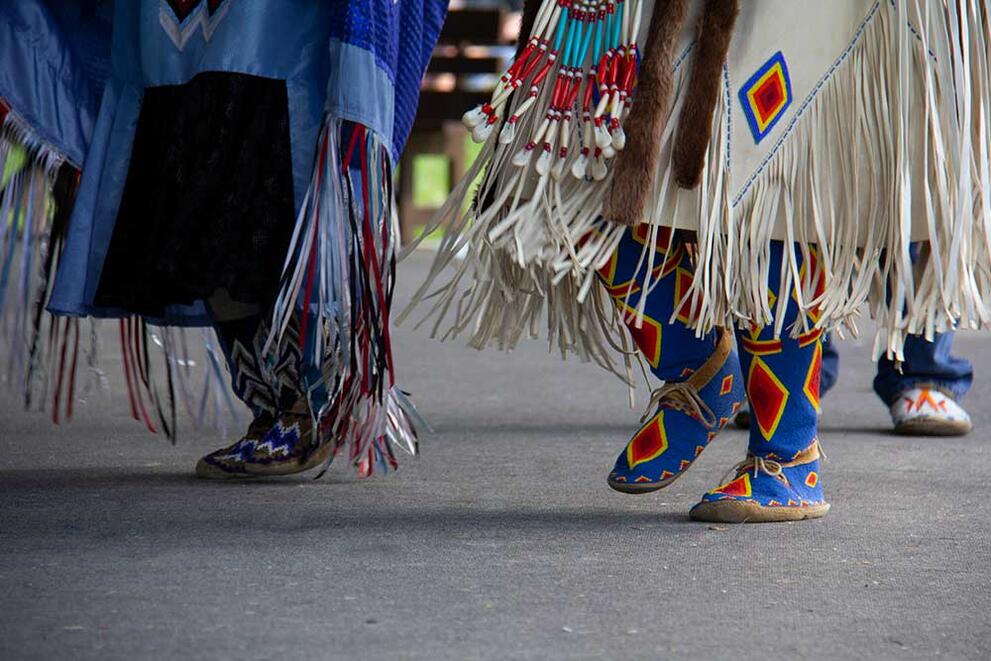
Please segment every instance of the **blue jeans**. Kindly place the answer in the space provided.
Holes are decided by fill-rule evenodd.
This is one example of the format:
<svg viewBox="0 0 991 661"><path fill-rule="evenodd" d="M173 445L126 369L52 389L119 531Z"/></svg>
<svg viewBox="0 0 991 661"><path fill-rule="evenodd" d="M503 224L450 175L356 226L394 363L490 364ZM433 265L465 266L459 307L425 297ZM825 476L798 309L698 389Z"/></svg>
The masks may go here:
<svg viewBox="0 0 991 661"><path fill-rule="evenodd" d="M893 361L883 357L878 361L877 370L873 385L878 396L889 406L897 400L901 393L921 383L933 384L952 393L957 401L961 401L971 387L974 369L969 361L952 355L953 332L937 334L933 342L926 341L923 337L911 336L906 339L904 350L905 359L900 374L896 369ZM830 335L824 338L820 390L823 395L836 383L839 367L839 355Z"/></svg>

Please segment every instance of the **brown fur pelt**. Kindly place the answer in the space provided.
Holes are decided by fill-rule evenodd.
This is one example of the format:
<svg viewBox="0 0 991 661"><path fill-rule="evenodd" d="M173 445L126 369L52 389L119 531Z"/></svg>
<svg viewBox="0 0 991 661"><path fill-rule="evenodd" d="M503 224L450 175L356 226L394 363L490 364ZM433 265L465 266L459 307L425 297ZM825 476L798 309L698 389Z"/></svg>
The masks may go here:
<svg viewBox="0 0 991 661"><path fill-rule="evenodd" d="M706 0L704 13L699 22L699 36L683 108L680 116L673 155L674 178L679 186L686 189L692 189L699 185L706 155L711 138L711 127L720 85L720 76L725 63L739 9L739 0Z"/></svg>
<svg viewBox="0 0 991 661"><path fill-rule="evenodd" d="M688 0L658 0L655 4L649 27L648 40L642 60L634 105L624 127L627 134L626 146L617 156L613 168L613 179L605 200L603 212L605 218L617 223L633 226L643 221L648 196L652 193L651 183L656 169L660 144L670 104L675 49L687 17Z"/></svg>

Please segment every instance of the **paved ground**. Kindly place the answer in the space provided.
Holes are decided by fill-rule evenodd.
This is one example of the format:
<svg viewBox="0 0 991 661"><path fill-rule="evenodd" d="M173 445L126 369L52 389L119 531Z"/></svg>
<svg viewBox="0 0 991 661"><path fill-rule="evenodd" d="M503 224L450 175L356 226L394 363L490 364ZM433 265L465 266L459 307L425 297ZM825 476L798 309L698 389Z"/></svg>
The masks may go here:
<svg viewBox="0 0 991 661"><path fill-rule="evenodd" d="M395 333L402 379L438 432L423 441L423 455L389 477L358 481L339 468L319 482L301 476L262 483L220 484L197 481L190 471L197 456L219 444L215 432L188 432L176 448L127 419L124 399L98 399L81 408L74 422L55 429L42 414L22 412L11 397L0 402L0 659L237 659L820 658L991 658L991 539L989 517L991 362L988 339L962 336L957 348L979 364L978 381L969 403L979 431L965 440L903 439L887 434L887 414L869 391L871 367L864 344L842 343L845 364L839 387L827 399L823 436L830 459L824 477L833 512L822 522L730 527L690 523L686 511L742 454L746 437L735 430L720 438L686 477L658 495L631 498L610 492L603 478L639 416L625 407L625 391L587 364L563 364L535 342L507 357L437 343L407 329ZM404 278L419 278L425 262L421 256L403 268Z"/></svg>

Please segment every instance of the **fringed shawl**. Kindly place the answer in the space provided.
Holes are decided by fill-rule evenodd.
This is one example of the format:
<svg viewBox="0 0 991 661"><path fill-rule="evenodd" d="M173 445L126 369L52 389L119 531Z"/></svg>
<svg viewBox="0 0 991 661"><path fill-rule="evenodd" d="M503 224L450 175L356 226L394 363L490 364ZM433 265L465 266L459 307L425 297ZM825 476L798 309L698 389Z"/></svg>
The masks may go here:
<svg viewBox="0 0 991 661"><path fill-rule="evenodd" d="M29 163L0 184L0 323L14 332L3 352L30 405L32 392L48 390L48 373L56 374L53 402L56 420L62 401L71 407L80 342L79 321L44 317L44 307L61 316L119 317L124 369L134 417L174 435L176 399L186 400L180 366L189 363L170 329L150 332L147 324L210 326L204 302L169 306L163 319L132 319L131 311L97 306L94 296L116 222L146 88L184 84L202 72L233 72L286 81L296 220L271 325L268 350L291 339L285 331L291 317L302 316L301 342L311 373L306 385L320 435L364 474L394 465L391 445L415 451L414 410L395 384L388 327L399 235L392 188L392 167L411 129L422 77L447 10L444 0L352 0L332 3L307 0L139 0L2 0L0 10L0 178L9 162L26 156ZM229 397L215 342L207 338L209 368L199 410ZM163 347L163 378L152 374L149 347ZM342 141L343 126L360 125ZM54 201L45 189L63 192ZM49 342L40 341L47 324Z"/></svg>
<svg viewBox="0 0 991 661"><path fill-rule="evenodd" d="M957 326L983 328L991 317L991 204L985 194L991 184L991 24L987 0L838 0L756 0L742 4L719 84L709 140L696 189L679 189L674 152L684 108L694 108L692 74L703 0L694 0L672 60L672 88L655 171L643 173L642 186L650 191L642 222L695 232L698 270L684 302L693 301L699 332L718 326L776 323L776 331L796 335L818 327L854 326L865 305L879 323L877 350L899 356L905 334L931 334ZM435 333L455 319L446 337L470 331L472 346L513 346L523 335L536 335L541 322L559 349L607 364L612 324L594 281L596 272L608 259L624 228L601 217L613 183L613 158L634 136L623 129L637 111L637 86L624 84L628 58L642 53L653 2L544 3L531 36L533 58L524 50L491 103L465 116L476 137L485 141L480 158L435 219L448 230L433 272L419 297L433 294ZM793 251L786 251L783 290L795 289L802 322L791 328L782 328L784 300L768 302L769 240L796 242L811 269L799 269ZM929 240L931 257L914 270L909 253L911 241ZM470 253L443 285L442 270L467 247ZM463 212L470 182L484 172L474 205ZM615 39L598 41L618 23Z"/></svg>

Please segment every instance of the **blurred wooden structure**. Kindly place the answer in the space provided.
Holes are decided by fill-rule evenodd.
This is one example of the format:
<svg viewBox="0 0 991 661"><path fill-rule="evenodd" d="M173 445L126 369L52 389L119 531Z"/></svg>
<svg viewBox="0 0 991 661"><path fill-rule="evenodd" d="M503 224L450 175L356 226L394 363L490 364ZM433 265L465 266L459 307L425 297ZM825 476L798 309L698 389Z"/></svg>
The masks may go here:
<svg viewBox="0 0 991 661"><path fill-rule="evenodd" d="M468 133L460 121L465 111L488 100L503 66L503 60L493 52L493 48L505 43L502 37L508 13L497 5L487 6L456 7L452 4L422 87L418 111L410 137L400 161L399 176L399 211L404 244L414 238L415 228L424 225L437 209L416 206L414 199L414 160L420 155L441 155L448 160L449 188L461 179L466 170L465 140ZM491 78L491 85L479 87L476 81L485 76Z"/></svg>

